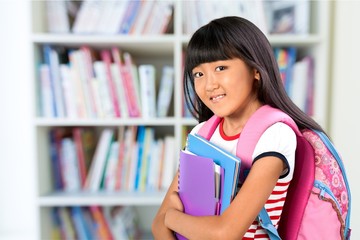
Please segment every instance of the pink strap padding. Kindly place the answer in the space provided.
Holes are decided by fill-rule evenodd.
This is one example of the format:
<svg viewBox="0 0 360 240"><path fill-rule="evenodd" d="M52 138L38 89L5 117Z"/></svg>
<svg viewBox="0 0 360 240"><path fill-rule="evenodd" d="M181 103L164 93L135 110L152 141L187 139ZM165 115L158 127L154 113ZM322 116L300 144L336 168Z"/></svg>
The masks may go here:
<svg viewBox="0 0 360 240"><path fill-rule="evenodd" d="M209 119L204 123L204 124L199 130L197 134L198 134L208 140L210 140L210 139L219 123L220 123L221 118L215 115L214 115Z"/></svg>

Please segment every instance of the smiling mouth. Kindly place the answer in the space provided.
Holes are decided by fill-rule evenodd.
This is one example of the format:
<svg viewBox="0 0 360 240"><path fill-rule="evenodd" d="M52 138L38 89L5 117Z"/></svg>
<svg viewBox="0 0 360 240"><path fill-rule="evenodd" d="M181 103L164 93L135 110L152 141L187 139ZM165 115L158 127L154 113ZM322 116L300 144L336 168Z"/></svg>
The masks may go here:
<svg viewBox="0 0 360 240"><path fill-rule="evenodd" d="M225 94L220 94L222 95L213 96L215 97L210 97L210 100L214 102L215 102L223 98L224 96L225 98Z"/></svg>

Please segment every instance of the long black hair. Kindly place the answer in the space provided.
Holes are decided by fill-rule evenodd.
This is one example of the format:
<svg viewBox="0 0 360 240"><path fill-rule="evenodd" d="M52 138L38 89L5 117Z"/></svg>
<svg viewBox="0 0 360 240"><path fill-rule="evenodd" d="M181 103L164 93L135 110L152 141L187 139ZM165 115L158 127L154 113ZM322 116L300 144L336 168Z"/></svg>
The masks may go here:
<svg viewBox="0 0 360 240"><path fill-rule="evenodd" d="M273 50L268 40L261 30L252 23L244 18L234 16L230 16L213 20L200 28L194 33L189 42L187 47L184 70L184 93L187 106L194 117L200 122L208 120L214 114L200 99L195 93L194 86L194 79L192 75L192 69L201 64L221 60L226 60L236 58L243 60L249 67L258 70L260 77L258 92L258 99L263 103L279 109L288 114L296 123L300 129L310 128L323 131L320 125L296 106L288 96L283 85L276 60L274 56Z"/></svg>

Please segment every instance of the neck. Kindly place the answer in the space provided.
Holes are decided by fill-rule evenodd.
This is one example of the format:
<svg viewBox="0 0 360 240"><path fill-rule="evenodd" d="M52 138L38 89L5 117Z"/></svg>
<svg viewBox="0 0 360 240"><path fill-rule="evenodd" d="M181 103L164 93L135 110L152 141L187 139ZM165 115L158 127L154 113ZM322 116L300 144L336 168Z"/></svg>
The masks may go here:
<svg viewBox="0 0 360 240"><path fill-rule="evenodd" d="M230 116L224 117L223 128L224 133L228 136L232 136L235 135L240 134L245 125L248 120L256 110L260 108L263 105L260 103L255 103L250 105L235 116Z"/></svg>

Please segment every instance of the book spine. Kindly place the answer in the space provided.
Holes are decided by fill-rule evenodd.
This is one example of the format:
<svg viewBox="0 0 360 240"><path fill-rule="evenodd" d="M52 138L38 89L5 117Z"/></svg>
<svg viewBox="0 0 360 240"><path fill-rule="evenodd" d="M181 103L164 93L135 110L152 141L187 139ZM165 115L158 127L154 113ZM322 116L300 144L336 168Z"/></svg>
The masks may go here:
<svg viewBox="0 0 360 240"><path fill-rule="evenodd" d="M112 100L115 117L119 117L121 116L120 111L120 106L118 100L115 83L114 84L114 79L111 72L111 63L112 65L111 55L110 51L106 50L102 50L101 52L101 56L103 61L105 64L105 68L109 90L110 96Z"/></svg>
<svg viewBox="0 0 360 240"><path fill-rule="evenodd" d="M86 165L85 160L84 149L82 139L82 131L84 131L80 128L76 127L77 128L73 128L73 136L76 149L77 156L78 162L78 166L79 174L81 182L81 187L84 187L86 179L87 173Z"/></svg>

